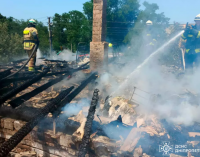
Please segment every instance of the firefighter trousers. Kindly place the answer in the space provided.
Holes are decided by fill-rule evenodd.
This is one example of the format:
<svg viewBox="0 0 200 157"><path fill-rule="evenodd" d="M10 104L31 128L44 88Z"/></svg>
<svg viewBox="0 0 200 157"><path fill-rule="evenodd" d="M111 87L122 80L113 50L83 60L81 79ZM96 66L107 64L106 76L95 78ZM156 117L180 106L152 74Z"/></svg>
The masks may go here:
<svg viewBox="0 0 200 157"><path fill-rule="evenodd" d="M192 53L194 54L189 53L185 53L185 68L188 69L192 69L194 64L195 64L195 67L199 66L199 64L200 54L198 53Z"/></svg>
<svg viewBox="0 0 200 157"><path fill-rule="evenodd" d="M29 67L34 68L35 66L36 60L36 56L37 50L35 50L35 51L29 62L28 67L31 68ZM28 57L30 57L32 53L34 48L30 50L26 50L26 51L28 55Z"/></svg>

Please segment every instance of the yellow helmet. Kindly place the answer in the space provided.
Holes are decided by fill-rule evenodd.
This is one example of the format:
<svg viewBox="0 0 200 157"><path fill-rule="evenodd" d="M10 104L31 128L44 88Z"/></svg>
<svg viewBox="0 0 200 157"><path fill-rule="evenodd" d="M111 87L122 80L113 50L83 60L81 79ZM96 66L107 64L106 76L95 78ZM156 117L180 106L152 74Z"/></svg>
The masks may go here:
<svg viewBox="0 0 200 157"><path fill-rule="evenodd" d="M36 21L34 19L30 19L29 22L30 23L34 25L36 25Z"/></svg>
<svg viewBox="0 0 200 157"><path fill-rule="evenodd" d="M146 22L146 25L153 25L153 22L149 20Z"/></svg>
<svg viewBox="0 0 200 157"><path fill-rule="evenodd" d="M112 43L109 43L109 47L112 47Z"/></svg>
<svg viewBox="0 0 200 157"><path fill-rule="evenodd" d="M199 21L200 19L200 14L199 14L195 17L194 21Z"/></svg>

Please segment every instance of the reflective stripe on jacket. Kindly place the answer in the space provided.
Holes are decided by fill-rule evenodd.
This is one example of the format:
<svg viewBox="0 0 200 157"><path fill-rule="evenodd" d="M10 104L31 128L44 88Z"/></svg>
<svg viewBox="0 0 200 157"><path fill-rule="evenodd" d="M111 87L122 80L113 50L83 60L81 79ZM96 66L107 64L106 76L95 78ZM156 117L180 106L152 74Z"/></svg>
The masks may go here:
<svg viewBox="0 0 200 157"><path fill-rule="evenodd" d="M38 40L34 39L32 33L34 32L38 35L37 29L33 27L29 27L25 28L23 32L24 42L24 50L29 50L33 49L34 46L37 41Z"/></svg>
<svg viewBox="0 0 200 157"><path fill-rule="evenodd" d="M148 39L150 42L148 45L154 46L157 42L157 40L156 39L152 39L151 34L147 34L147 38L150 38Z"/></svg>
<svg viewBox="0 0 200 157"><path fill-rule="evenodd" d="M200 30L196 28L198 27L195 26L191 29L195 29L198 34L194 35L194 32L193 34L184 32L181 37L183 40L182 42L181 40L181 44L183 44L186 50L186 53L190 52L193 53L199 53L200 51Z"/></svg>
<svg viewBox="0 0 200 157"><path fill-rule="evenodd" d="M193 50L196 52L194 53L199 53L200 52L200 48L198 49ZM192 49L186 49L185 53L186 52L187 53Z"/></svg>

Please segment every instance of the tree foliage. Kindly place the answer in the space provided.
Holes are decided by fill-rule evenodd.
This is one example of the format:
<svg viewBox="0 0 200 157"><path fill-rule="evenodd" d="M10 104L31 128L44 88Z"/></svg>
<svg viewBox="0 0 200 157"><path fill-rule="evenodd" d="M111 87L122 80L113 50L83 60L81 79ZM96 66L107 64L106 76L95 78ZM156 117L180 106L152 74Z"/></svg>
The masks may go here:
<svg viewBox="0 0 200 157"><path fill-rule="evenodd" d="M107 5L107 36L106 41L112 43L115 48L125 45L127 47L132 47L133 52L137 52L138 48L141 46L143 38L142 37L142 33L144 32L147 20L153 21L153 28L155 36L157 37L159 41L165 40L170 37L166 35L166 31L165 31L168 26L169 22L169 18L165 17L164 13L157 13L159 6L154 3L143 2L144 10L139 9L140 7L139 0L107 0L108 4ZM61 14L55 13L53 19L53 23L51 27L53 36L53 49L56 51L60 51L60 46L70 49L72 48L73 52L76 52L77 46L81 43L87 46L89 52L89 44L92 40L93 0L89 0L83 4L83 13L79 11L74 10L66 13ZM12 17L6 17L0 14L0 20L3 33L0 37L6 36L5 41L12 38L12 42L16 42L17 46L13 49L19 53L24 54L23 47L21 40L23 36L22 32L27 25L27 21L21 20L17 20ZM41 22L37 21L37 28L39 33L40 45L40 50L44 53L48 53L49 49L49 36L48 27ZM5 45L0 48L2 54L4 50L8 54L14 52L10 49L5 50ZM7 42L3 42L0 44L4 44Z"/></svg>
<svg viewBox="0 0 200 157"><path fill-rule="evenodd" d="M89 44L91 40L92 30L90 24L89 26L89 22L84 14L78 11L71 11L68 13L63 13L62 15L56 14L54 15L53 22L53 46L56 51L60 50L60 46L63 46L69 49L71 49L71 44L73 47L73 52L75 52L77 48L78 43L83 42Z"/></svg>
<svg viewBox="0 0 200 157"><path fill-rule="evenodd" d="M107 3L107 36L106 41L112 43L114 47L123 44L124 37L127 35L129 28L131 28L133 25L134 21L136 21L139 12L139 8L140 6L138 0L108 0ZM86 16L88 20L92 20L93 10L93 0L91 0L83 4L83 9ZM92 22L91 25L92 27Z"/></svg>
<svg viewBox="0 0 200 157"><path fill-rule="evenodd" d="M14 58L15 57L19 56L21 52L24 52L22 46L19 45L22 45L23 38L18 34L17 33L9 34L8 29L8 24L5 22L1 22L0 25L0 56L0 61L2 62L6 62Z"/></svg>
<svg viewBox="0 0 200 157"><path fill-rule="evenodd" d="M2 39L0 45L0 50L1 60L3 61L7 61L15 59L13 58L17 56L18 56L19 59L20 56L24 56L23 43L23 30L27 27L28 23L28 19L27 21L14 19L13 17L8 17L8 18L0 14L0 18L1 30L0 36ZM48 32L48 28L41 22L37 21L37 25L36 27L39 33L40 46L39 47L40 49L43 53L47 53L49 48Z"/></svg>
<svg viewBox="0 0 200 157"><path fill-rule="evenodd" d="M132 52L136 53L140 51L139 50L143 43L145 33L146 29L146 23L149 19L150 20L153 22L152 33L160 44L167 39L166 29L169 25L169 18L165 17L164 13L155 13L159 10L159 6L157 4L153 3L151 4L145 1L143 4L144 8L144 10L140 10L140 11L132 29L130 29L128 34L127 35L124 39L124 41L125 43L130 45L132 49Z"/></svg>

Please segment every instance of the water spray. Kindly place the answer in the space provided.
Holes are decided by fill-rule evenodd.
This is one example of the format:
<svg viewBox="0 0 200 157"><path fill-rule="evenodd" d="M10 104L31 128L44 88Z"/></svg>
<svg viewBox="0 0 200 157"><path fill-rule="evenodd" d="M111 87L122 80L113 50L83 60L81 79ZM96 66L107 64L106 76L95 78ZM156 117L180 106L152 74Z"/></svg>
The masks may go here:
<svg viewBox="0 0 200 157"><path fill-rule="evenodd" d="M129 79L133 77L136 73L140 71L140 69L146 65L150 60L150 59L154 57L163 49L174 41L180 36L183 34L184 30L181 31L181 32L176 35L171 39L155 51L147 58L138 66L137 67L133 72L129 74L119 87L119 88L112 93L110 94L113 96L118 92L116 91L121 91L123 88L127 83Z"/></svg>

